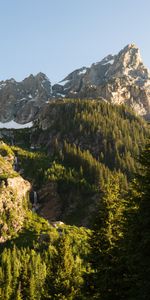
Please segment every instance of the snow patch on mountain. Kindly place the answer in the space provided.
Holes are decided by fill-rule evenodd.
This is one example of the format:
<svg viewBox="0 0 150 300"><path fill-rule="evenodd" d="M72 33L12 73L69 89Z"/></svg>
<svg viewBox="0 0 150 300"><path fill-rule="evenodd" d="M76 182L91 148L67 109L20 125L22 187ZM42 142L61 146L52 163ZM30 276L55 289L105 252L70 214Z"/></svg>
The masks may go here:
<svg viewBox="0 0 150 300"><path fill-rule="evenodd" d="M31 122L24 124L20 124L12 120L12 121L4 123L0 122L0 128L11 129L16 129L31 128L33 126L33 122Z"/></svg>

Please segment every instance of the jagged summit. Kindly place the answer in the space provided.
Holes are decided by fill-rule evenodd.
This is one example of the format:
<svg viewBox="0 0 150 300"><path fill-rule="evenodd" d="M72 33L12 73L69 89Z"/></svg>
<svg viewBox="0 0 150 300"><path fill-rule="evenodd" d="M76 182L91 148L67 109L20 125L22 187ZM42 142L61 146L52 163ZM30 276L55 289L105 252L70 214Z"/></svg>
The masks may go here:
<svg viewBox="0 0 150 300"><path fill-rule="evenodd" d="M76 76L80 78L82 78L88 75L89 75L89 79L95 83L93 84L101 83L99 82L104 81L113 77L119 77L128 76L139 80L138 76L139 77L141 77L141 80L150 78L150 74L148 70L143 64L141 57L139 48L134 44L129 44L126 46L116 55L109 54L99 62L95 63L92 64L90 68L83 67L83 68L74 71L69 74L69 75L59 82L59 84L65 86L63 85L68 84L69 79L70 80L75 80ZM97 77L97 82L94 82L95 78L96 77ZM96 76L96 72L98 73L97 76Z"/></svg>
<svg viewBox="0 0 150 300"><path fill-rule="evenodd" d="M84 67L80 69L76 70L71 73L63 80L58 84L53 86L53 92L55 96L76 97L85 98L103 98L108 101L114 103L118 104L125 103L130 106L139 114L147 118L150 118L150 74L148 69L144 65L142 61L139 48L134 44L127 44L118 54L114 55L110 54L103 58L100 62L94 63L88 68Z"/></svg>
<svg viewBox="0 0 150 300"><path fill-rule="evenodd" d="M108 67L104 75L106 80L108 79L108 80L112 78L117 78L126 76L127 78L131 80L135 80L138 85L144 85L148 82L145 81L150 79L150 74L148 70L144 65L142 61L139 48L134 44L130 44L123 48L117 55L111 56L113 55L109 55L100 62L99 65L100 66L105 63Z"/></svg>
<svg viewBox="0 0 150 300"><path fill-rule="evenodd" d="M40 72L36 75L31 74L20 82L15 81L13 78L5 81L0 81L0 122L8 122L12 120L16 121L18 123L22 124L27 123L33 121L38 113L40 108L48 99L51 95L51 84L49 80L45 74Z"/></svg>

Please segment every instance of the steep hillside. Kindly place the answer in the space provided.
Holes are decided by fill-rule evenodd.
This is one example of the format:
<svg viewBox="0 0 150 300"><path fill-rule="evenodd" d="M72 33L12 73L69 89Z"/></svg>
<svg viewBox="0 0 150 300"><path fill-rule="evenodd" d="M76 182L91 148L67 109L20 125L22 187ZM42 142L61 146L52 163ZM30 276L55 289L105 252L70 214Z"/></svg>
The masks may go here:
<svg viewBox="0 0 150 300"><path fill-rule="evenodd" d="M46 106L41 112L38 120L35 126L31 129L8 131L2 131L8 142L12 141L22 147L26 147L26 151L13 146L12 149L18 158L19 169L23 169L24 178L28 179L38 194L40 207L39 206L38 213L45 217L50 221L55 220L62 220L70 224L83 225L89 225L101 192L106 182L117 172L119 176L122 186L126 191L127 185L127 181L133 177L134 173L138 170L139 166L137 159L139 152L144 145L149 134L148 126L146 122L137 116L129 109L123 106L115 106L99 100L69 100L53 101Z"/></svg>
<svg viewBox="0 0 150 300"><path fill-rule="evenodd" d="M10 145L14 144L20 147L11 146L12 151L18 160L18 168L21 170L23 177L31 182L33 189L38 193L38 204L36 211L50 221L61 220L69 224L82 225L90 225L97 204L104 186L116 172L119 176L122 189L126 190L128 185L127 181L133 177L134 173L138 170L139 166L137 159L139 152L144 145L149 134L148 126L146 122L137 116L129 109L124 106L117 106L109 104L99 100L69 100L55 100L50 103L42 110L34 127L30 129L12 130L2 130L1 134Z"/></svg>
<svg viewBox="0 0 150 300"><path fill-rule="evenodd" d="M63 148L64 141L78 147L82 150L89 150L92 155L100 162L103 163L112 170L117 169L127 174L128 176L135 171L138 166L136 159L140 150L144 146L148 133L148 128L147 123L135 115L131 110L124 106L115 106L99 100L69 100L58 101L54 101L47 105L40 114L37 122L37 126L34 131L32 131L31 142L39 147L45 147L49 153L53 153L57 147L59 151Z"/></svg>

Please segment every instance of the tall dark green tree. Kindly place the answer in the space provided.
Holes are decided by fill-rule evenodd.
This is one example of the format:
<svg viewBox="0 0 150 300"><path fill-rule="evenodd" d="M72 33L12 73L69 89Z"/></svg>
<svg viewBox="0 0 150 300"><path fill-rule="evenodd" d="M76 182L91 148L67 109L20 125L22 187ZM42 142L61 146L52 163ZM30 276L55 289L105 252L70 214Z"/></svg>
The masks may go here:
<svg viewBox="0 0 150 300"><path fill-rule="evenodd" d="M120 182L118 175L114 175L106 185L103 191L103 195L100 200L99 207L92 234L90 242L91 246L91 266L93 270L90 280L91 286L91 295L93 292L93 299L106 300L110 300L114 299L117 300L126 299L124 294L122 290L125 289L125 280L124 276L125 272L125 268L123 252L123 245L124 231L126 220L124 212L126 208L126 203L123 196L123 192L121 191Z"/></svg>
<svg viewBox="0 0 150 300"><path fill-rule="evenodd" d="M150 296L150 233L150 144L148 144L145 149L140 156L140 163L142 164L142 168L136 178L133 184L132 190L132 194L133 208L130 215L130 223L129 221L130 229L128 236L127 234L128 245L128 249L129 259L128 259L130 270L129 278L130 282L130 291L127 299L147 300Z"/></svg>
<svg viewBox="0 0 150 300"><path fill-rule="evenodd" d="M80 294L80 289L83 281L82 276L81 260L77 255L75 258L72 252L72 246L71 246L69 237L65 235L61 235L59 240L58 243L57 248L57 252L55 252L51 260L51 264L48 271L48 275L46 280L46 284L47 296L46 293L43 297L43 299L50 299L57 300L55 299L64 300L71 300L76 299L76 295Z"/></svg>

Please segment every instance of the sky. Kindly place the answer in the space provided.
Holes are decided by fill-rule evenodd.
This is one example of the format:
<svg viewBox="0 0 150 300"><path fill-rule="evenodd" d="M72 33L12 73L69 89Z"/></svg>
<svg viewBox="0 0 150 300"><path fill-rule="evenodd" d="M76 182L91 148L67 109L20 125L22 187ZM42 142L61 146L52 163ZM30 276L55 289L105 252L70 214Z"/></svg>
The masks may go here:
<svg viewBox="0 0 150 300"><path fill-rule="evenodd" d="M99 61L109 54L116 54L124 47L128 44L134 43L139 47L144 64L150 68L150 16L150 0L0 0L0 35L1 39L0 48L0 80L5 80L11 78L20 81L31 74L35 75L39 72L45 73L53 84L65 78L70 72L83 66L89 66L93 63Z"/></svg>

